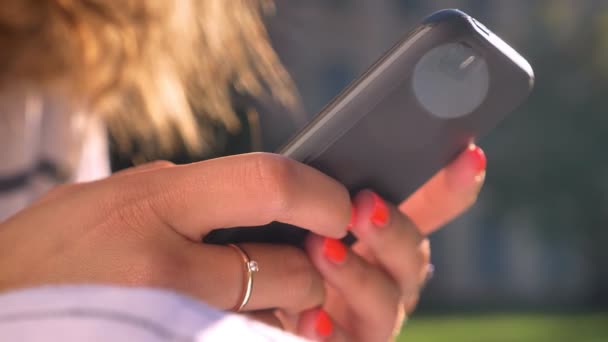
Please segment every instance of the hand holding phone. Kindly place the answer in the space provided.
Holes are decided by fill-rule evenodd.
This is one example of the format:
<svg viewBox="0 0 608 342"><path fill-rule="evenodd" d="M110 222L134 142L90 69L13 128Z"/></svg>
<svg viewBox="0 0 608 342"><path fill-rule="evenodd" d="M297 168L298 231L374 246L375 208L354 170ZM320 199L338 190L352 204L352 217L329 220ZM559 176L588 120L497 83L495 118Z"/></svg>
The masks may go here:
<svg viewBox="0 0 608 342"><path fill-rule="evenodd" d="M366 188L372 189L394 204L404 200L476 138L486 134L509 113L522 103L532 90L534 79L532 68L525 59L501 39L473 18L458 10L442 10L428 17L422 24L390 50L328 105L297 135L281 150L281 154L312 166L341 182L353 193ZM214 232L204 240L217 243L251 241L265 241L298 243L306 233L282 228L249 230L231 229Z"/></svg>

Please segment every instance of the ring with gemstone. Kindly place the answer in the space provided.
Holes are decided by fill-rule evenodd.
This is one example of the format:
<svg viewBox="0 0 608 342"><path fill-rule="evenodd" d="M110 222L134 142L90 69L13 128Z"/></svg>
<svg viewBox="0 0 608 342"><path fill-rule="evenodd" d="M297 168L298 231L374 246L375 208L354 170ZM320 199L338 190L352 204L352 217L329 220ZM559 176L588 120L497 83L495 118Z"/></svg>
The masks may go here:
<svg viewBox="0 0 608 342"><path fill-rule="evenodd" d="M241 257L242 258L245 272L245 275L243 283L244 290L242 294L241 299L232 309L234 311L239 312L246 306L250 299L252 292L253 287L254 273L258 272L259 268L258 264L255 260L251 260L248 254L239 246L235 244L227 244L231 247L236 250Z"/></svg>

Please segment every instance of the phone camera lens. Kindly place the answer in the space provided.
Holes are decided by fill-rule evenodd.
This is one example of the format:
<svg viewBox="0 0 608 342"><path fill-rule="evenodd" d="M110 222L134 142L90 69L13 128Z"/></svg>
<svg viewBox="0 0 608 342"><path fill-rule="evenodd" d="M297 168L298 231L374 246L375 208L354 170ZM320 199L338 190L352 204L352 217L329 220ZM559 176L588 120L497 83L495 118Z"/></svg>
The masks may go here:
<svg viewBox="0 0 608 342"><path fill-rule="evenodd" d="M475 110L483 101L487 93L489 85L489 72L485 59L466 43L449 43L434 48L424 55L416 65L413 76L413 89L418 100L425 109L434 115L443 118L454 118L466 115Z"/></svg>

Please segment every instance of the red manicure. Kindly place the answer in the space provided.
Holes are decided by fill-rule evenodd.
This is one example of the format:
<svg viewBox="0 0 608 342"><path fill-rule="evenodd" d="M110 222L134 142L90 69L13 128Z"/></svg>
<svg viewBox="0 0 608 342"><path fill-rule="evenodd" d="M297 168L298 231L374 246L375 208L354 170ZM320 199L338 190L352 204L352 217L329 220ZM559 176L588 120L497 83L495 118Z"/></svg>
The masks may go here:
<svg viewBox="0 0 608 342"><path fill-rule="evenodd" d="M482 149L477 146L473 144L472 144L468 146L467 152L471 159L473 159L474 163L475 171L478 173L480 173L486 169L487 161L485 154Z"/></svg>
<svg viewBox="0 0 608 342"><path fill-rule="evenodd" d="M321 309L318 314L317 317L315 325L315 329L317 334L321 337L326 338L330 336L332 334L333 330L333 324L329 316L325 311Z"/></svg>
<svg viewBox="0 0 608 342"><path fill-rule="evenodd" d="M323 253L327 259L335 263L342 263L346 258L347 254L347 250L343 243L339 240L335 239L325 238L323 245Z"/></svg>
<svg viewBox="0 0 608 342"><path fill-rule="evenodd" d="M387 205L381 197L374 193L372 193L373 199L373 208L370 220L375 226L380 227L384 226L388 223L389 215L389 211Z"/></svg>

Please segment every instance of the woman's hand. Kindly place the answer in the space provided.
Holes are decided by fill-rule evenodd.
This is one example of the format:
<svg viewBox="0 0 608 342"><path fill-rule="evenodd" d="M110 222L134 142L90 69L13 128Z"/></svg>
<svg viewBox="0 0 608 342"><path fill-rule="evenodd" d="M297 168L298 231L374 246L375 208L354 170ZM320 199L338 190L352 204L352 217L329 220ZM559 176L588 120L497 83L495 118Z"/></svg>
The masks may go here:
<svg viewBox="0 0 608 342"><path fill-rule="evenodd" d="M344 237L351 213L351 204L347 190L335 181L311 168L276 155L264 154L250 154L223 158L182 166L164 162L149 164L122 172L97 182L62 186L0 225L0 291L41 285L91 283L166 288L188 294L218 308L229 309L237 304L243 290L243 261L236 251L227 246L200 244L201 238L215 228L264 225L275 220L310 229L320 235L336 238ZM322 279L310 262L306 253L294 247L274 245L244 244L243 248L258 262L262 271L256 275L254 292L245 310L260 310L277 307L292 311L299 311L320 305L324 300L325 293Z"/></svg>
<svg viewBox="0 0 608 342"><path fill-rule="evenodd" d="M326 280L327 299L322 308L309 310L301 314L296 329L299 334L316 340L333 341L388 341L400 327L406 312L410 312L417 303L419 292L427 279L430 265L430 245L425 236L465 210L474 203L485 176L485 156L479 147L471 145L466 151L398 207L389 204L372 192L366 190L355 196L351 229L358 239L352 250L348 250L339 240L313 236L307 241L307 250L313 262Z"/></svg>

